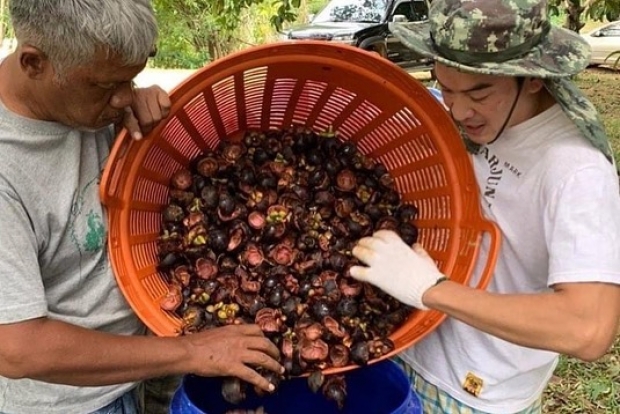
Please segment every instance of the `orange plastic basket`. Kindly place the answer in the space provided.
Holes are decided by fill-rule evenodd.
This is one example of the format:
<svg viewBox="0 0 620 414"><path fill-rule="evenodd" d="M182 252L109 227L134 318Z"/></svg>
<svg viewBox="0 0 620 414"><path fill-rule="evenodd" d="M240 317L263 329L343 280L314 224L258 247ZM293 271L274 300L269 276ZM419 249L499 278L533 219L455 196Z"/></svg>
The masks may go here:
<svg viewBox="0 0 620 414"><path fill-rule="evenodd" d="M171 92L171 115L144 139L136 143L125 130L117 138L102 178L101 198L109 213L109 247L111 262L122 292L141 320L155 333L161 336L178 336L181 319L160 309L159 302L167 291L165 276L157 271L157 240L161 224L161 210L168 201L168 185L172 174L206 149L213 148L223 139L238 139L249 129L277 129L301 124L321 133L332 126L341 140L354 140L362 152L384 163L394 177L402 199L418 206L419 240L437 262L440 269L458 283L469 284L482 234L490 233L491 248L484 272L476 287L485 288L493 272L500 241L500 233L494 224L483 219L480 212L479 196L471 165L461 139L449 116L423 85L395 65L372 54L353 47L321 42L306 42L273 44L249 49L219 60L201 69ZM436 311L413 311L406 323L391 336L396 350L380 359L389 357L420 340L440 324L446 315ZM326 371L336 372L354 368L350 366Z"/></svg>

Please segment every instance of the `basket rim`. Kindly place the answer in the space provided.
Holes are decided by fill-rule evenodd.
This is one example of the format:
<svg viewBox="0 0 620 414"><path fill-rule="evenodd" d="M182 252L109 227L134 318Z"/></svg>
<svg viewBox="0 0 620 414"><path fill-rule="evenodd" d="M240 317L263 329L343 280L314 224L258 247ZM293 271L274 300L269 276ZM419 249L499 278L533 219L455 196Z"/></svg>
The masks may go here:
<svg viewBox="0 0 620 414"><path fill-rule="evenodd" d="M289 50L295 51L300 48L319 48L335 55L321 58L357 72L366 71L347 60L337 60L336 56L344 54L364 55L376 68L378 72L385 71L390 73L393 78L381 86L405 102L410 103L413 98L418 99L424 106L435 105L445 111L425 87L415 84L412 77L390 62L375 55L347 45L333 45L318 41L304 41L299 43L291 42L258 46L250 50L237 52L207 65L173 89L170 95L172 103L170 118L204 90L204 84L214 84L240 72L239 67L249 71L248 61L252 61L252 67L268 66L274 55L279 53L297 61L316 61L317 57L310 54L288 54ZM119 226L118 239L108 245L111 250L123 246L131 245L130 220L131 210L128 206L132 198L141 164L154 142L155 138L161 134L168 122L162 122L140 141L134 142L127 130L121 130L114 144L104 171L100 191L102 201L109 213L109 225ZM457 223L447 251L456 251L459 247L462 232L465 228L479 230L478 241L484 232L490 232L497 239L499 232L492 223L483 217L480 209L464 209L464 202L459 196L450 201L456 204L452 210L458 214L452 219ZM129 299L139 295L136 289L142 289L144 294L149 295L140 282L136 284L119 278L119 273L135 274L134 263L117 264L115 251L110 251L110 260L120 288L138 317L159 336L159 329L153 324L146 311ZM432 332L447 316L443 313L434 311L415 311L425 331L416 337L416 343ZM475 197L478 192L473 174L464 181L452 182L454 193ZM117 178L119 184L110 195L112 171L120 168ZM423 122L434 123L427 111L417 111L416 116ZM326 374L346 371L357 368L354 364L340 368L325 369ZM443 140L433 141L444 154L452 151ZM458 258L454 253L444 265L444 269L453 269ZM368 363L375 363L394 356L403 349L395 350ZM452 124L449 115L444 115L451 122L439 130L454 134L456 129ZM459 175L456 164L449 163L443 166L449 168L451 176ZM474 264L472 260L466 281L471 279ZM477 287L484 288L490 276L490 271L488 277ZM479 242L472 256L477 257L479 252ZM495 258L491 257L489 266L494 267ZM204 79L200 82L194 81L199 76ZM264 56L265 51L270 51L269 56ZM408 84L410 88L401 88ZM126 179L133 176L133 180Z"/></svg>

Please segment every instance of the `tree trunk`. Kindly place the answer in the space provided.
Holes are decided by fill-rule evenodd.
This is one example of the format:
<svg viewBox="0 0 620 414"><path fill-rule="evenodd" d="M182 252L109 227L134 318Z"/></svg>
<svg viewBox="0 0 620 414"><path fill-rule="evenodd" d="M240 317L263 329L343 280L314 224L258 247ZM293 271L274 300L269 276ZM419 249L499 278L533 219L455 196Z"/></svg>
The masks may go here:
<svg viewBox="0 0 620 414"><path fill-rule="evenodd" d="M581 0L566 0L566 5L565 9L566 13L566 21L564 27L577 33L579 33L585 24L581 20L582 15L585 9L581 4Z"/></svg>

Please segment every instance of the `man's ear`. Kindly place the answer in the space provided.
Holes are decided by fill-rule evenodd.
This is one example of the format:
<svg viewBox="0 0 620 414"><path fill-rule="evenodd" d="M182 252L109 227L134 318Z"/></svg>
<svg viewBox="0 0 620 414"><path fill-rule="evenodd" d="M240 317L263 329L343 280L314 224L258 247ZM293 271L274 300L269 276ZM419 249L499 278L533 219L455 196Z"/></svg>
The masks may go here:
<svg viewBox="0 0 620 414"><path fill-rule="evenodd" d="M526 84L525 88L527 92L531 94L535 94L539 92L544 89L544 83L543 79L539 78L527 78L526 80Z"/></svg>
<svg viewBox="0 0 620 414"><path fill-rule="evenodd" d="M44 52L33 46L25 44L20 48L19 55L20 67L30 79L41 79L47 71L51 71L52 67L51 63Z"/></svg>

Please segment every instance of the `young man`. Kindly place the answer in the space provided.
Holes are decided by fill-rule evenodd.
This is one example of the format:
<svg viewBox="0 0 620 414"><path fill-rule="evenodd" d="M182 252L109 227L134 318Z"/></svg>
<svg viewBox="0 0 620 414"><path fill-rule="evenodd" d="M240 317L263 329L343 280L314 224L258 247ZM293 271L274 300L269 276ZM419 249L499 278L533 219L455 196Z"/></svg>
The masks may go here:
<svg viewBox="0 0 620 414"><path fill-rule="evenodd" d="M144 67L155 44L157 27L149 0L56 0L11 0L10 11L18 43L17 50L0 63L0 271L0 414L32 414L137 413L136 383L144 379L189 373L209 376L234 375L269 390L271 385L250 367L261 366L274 371L284 370L276 361L278 350L255 325L228 327L179 338L160 338L144 335L145 330L124 299L116 283L107 257L105 213L98 198L98 181L114 137L114 126L124 123L140 138L139 125L144 132L168 114L170 101L161 89L134 90L132 80Z"/></svg>
<svg viewBox="0 0 620 414"><path fill-rule="evenodd" d="M575 33L552 27L546 17L546 2L530 0L434 0L430 12L430 32L413 25L392 25L391 30L409 48L435 60L435 72L446 105L472 150L472 161L479 187L484 215L498 224L503 234L503 242L492 282L485 292L449 281L420 246L408 247L393 233L382 231L360 241L352 253L366 265L352 268L352 276L374 284L408 304L421 309L436 309L450 316L435 332L399 356L424 402L425 413L524 413L540 413L541 396L561 353L592 362L606 353L618 332L620 313L620 200L617 175L610 148L594 107L569 79L587 66L589 53L586 43ZM481 271L490 246L485 239L472 284Z"/></svg>

